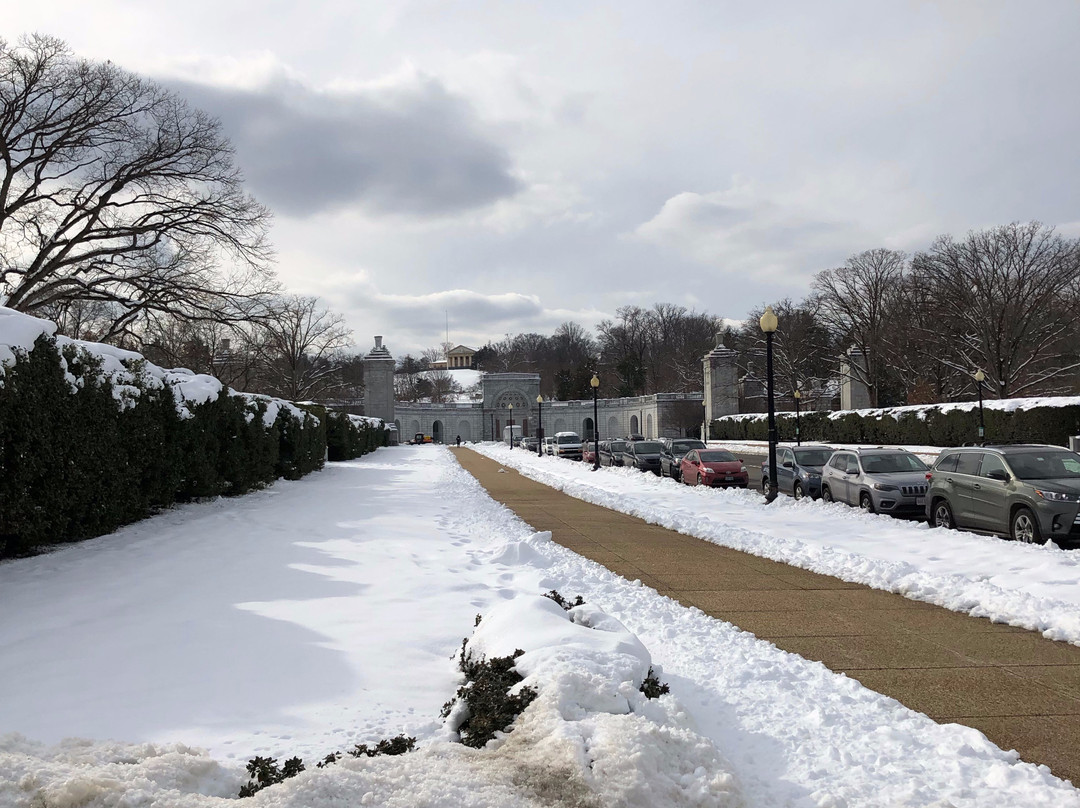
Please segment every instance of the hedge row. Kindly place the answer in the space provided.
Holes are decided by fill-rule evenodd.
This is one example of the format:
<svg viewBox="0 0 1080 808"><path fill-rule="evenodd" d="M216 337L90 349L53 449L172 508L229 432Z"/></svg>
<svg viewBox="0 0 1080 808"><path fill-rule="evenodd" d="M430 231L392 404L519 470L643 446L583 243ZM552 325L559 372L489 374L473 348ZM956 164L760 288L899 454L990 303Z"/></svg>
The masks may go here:
<svg viewBox="0 0 1080 808"><path fill-rule="evenodd" d="M179 410L172 386L132 366L121 384L102 371L102 359L76 345L64 344L62 357L53 337L40 335L31 351L17 352L14 364L3 367L0 382L0 558L31 553L47 545L76 541L107 533L177 502L221 495L239 495L261 487L278 478L295 479L322 467L326 454L357 456L381 439L351 426L341 434L336 416L322 417L266 397L230 393L227 389L201 403L186 402ZM273 421L266 423L269 406L278 409ZM328 423L335 443L328 450Z"/></svg>
<svg viewBox="0 0 1080 808"><path fill-rule="evenodd" d="M979 412L977 407L969 411L928 407L915 410L829 413L813 412L802 414L800 420L800 438L805 442L953 446L978 443ZM1080 405L1072 404L1064 406L1046 406L1009 410L984 408L985 443L1041 443L1069 446L1069 436L1080 434ZM727 416L714 420L710 426L710 438L718 440L768 440L767 418L763 416ZM795 413L779 413L776 418L780 441L795 441Z"/></svg>
<svg viewBox="0 0 1080 808"><path fill-rule="evenodd" d="M390 432L377 420L333 411L325 412L327 421L328 460L335 462L352 459L389 444Z"/></svg>

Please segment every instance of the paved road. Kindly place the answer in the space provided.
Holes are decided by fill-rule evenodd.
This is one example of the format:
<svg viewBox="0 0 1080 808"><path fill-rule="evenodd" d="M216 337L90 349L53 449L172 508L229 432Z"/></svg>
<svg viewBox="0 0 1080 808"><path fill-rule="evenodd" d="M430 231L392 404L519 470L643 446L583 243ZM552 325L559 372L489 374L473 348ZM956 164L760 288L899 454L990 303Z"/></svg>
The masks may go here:
<svg viewBox="0 0 1080 808"><path fill-rule="evenodd" d="M796 568L692 538L568 496L515 473L499 473L500 464L466 448L455 451L460 464L480 481L494 499L506 505L536 530L551 530L555 541L625 577L639 580L666 595L747 630L787 651L815 660L944 723L956 722L977 728L1003 749L1016 749L1024 760L1048 765L1058 777L1080 780L1080 647L1048 640L1035 633L952 612L936 606Z"/></svg>

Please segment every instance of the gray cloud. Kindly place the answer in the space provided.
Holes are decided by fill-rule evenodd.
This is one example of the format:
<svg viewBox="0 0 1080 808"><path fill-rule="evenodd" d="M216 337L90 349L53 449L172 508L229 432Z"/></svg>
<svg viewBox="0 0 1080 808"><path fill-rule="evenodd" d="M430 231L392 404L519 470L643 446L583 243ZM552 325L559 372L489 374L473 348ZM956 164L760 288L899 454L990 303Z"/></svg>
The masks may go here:
<svg viewBox="0 0 1080 808"><path fill-rule="evenodd" d="M482 207L518 192L520 184L511 174L510 157L502 147L486 136L470 104L451 94L435 79L421 78L414 82L372 92L316 92L294 81L279 81L256 90L170 82L187 100L219 117L236 149L249 186L259 199L278 211L298 218L360 204L369 214L444 215Z"/></svg>

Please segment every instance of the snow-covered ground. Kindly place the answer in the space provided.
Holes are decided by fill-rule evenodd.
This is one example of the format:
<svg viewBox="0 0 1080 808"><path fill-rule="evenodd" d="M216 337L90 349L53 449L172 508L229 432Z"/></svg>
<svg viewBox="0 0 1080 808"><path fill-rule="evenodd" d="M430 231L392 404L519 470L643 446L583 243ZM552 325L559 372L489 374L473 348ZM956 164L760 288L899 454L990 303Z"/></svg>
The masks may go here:
<svg viewBox="0 0 1080 808"><path fill-rule="evenodd" d="M627 468L604 468L594 473L589 465L518 451L496 443L473 447L532 478L574 496L687 534L767 558L977 616L1042 632L1045 637L1080 644L1080 551L1021 544L963 531L934 531L924 523L899 520L883 515L867 514L843 504L780 497L768 506L759 492L751 490L698 488Z"/></svg>
<svg viewBox="0 0 1080 808"><path fill-rule="evenodd" d="M1039 767L1020 762L968 727L938 724L850 680L620 577L537 534L489 497L441 446L390 448L239 499L184 506L100 538L42 556L0 564L0 730L0 742L0 806L222 806L246 779L242 765L252 755L305 756L310 770L253 798L258 805L518 806L541 805L707 806L1080 806L1080 792ZM479 612L484 615L470 646L490 655L525 649L518 667L540 694L509 735L478 751L460 746L437 714L460 682L451 658ZM402 757L345 760L323 770L311 765L326 753L401 733L418 737L418 751ZM671 694L649 702L636 688L650 663L671 686ZM569 613L537 595L553 588L587 602ZM578 466L551 459L537 468L572 482ZM816 514L781 505L792 525ZM639 475L634 490L648 493L652 484ZM738 497L698 501L705 509ZM592 475L617 481L630 472Z"/></svg>

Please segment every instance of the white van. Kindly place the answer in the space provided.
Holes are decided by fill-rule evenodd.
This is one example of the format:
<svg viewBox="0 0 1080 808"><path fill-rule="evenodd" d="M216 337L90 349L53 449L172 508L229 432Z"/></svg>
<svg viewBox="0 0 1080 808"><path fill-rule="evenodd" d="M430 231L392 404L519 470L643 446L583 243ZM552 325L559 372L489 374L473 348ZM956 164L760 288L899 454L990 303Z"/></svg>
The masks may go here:
<svg viewBox="0 0 1080 808"><path fill-rule="evenodd" d="M553 447L555 456L565 458L576 460L582 460L582 445L580 436L574 432L565 431L555 433Z"/></svg>

